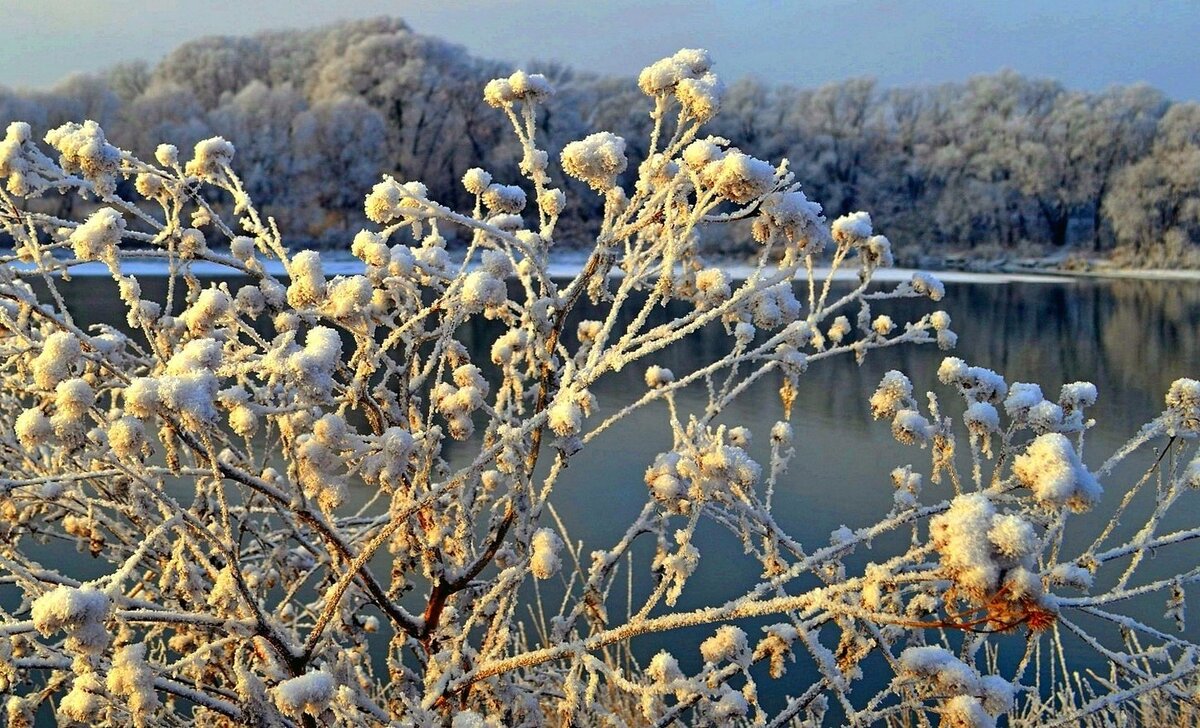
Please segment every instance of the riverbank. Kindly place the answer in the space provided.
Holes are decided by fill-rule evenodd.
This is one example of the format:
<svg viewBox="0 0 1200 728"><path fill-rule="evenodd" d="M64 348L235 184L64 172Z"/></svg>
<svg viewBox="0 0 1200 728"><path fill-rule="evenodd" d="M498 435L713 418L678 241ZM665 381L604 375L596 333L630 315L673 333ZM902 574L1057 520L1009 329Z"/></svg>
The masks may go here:
<svg viewBox="0 0 1200 728"><path fill-rule="evenodd" d="M1131 279L1200 281L1200 271L1187 269L1125 269L1102 267L1080 269L1049 266L1032 266L1010 265L983 270L925 269L945 283L1062 283L1077 279ZM362 274L366 267L360 260L340 251L324 251L321 256L326 276ZM551 259L549 271L554 278L571 278L582 268L588 257L581 252L565 251ZM127 259L122 262L122 272L136 276L166 276L170 269L162 258ZM753 273L754 265L741 260L710 259L712 264L720 267L736 280L743 280ZM220 277L235 274L236 270L219 263L193 260L191 267L193 274L202 277ZM872 279L878 282L897 282L910 280L917 268L887 268L876 270ZM110 276L107 266L97 261L73 266L69 275L81 277ZM857 281L857 267L849 265L837 270L833 278L838 281ZM281 277L287 275L281 262L272 260L264 262L264 269L272 275ZM831 270L823 265L815 269L813 274L823 280Z"/></svg>

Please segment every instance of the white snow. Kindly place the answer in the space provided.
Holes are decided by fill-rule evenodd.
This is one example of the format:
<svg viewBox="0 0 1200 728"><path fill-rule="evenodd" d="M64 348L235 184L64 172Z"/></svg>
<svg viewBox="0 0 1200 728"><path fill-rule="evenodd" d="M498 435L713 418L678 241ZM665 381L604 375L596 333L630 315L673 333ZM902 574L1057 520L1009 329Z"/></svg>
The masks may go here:
<svg viewBox="0 0 1200 728"><path fill-rule="evenodd" d="M872 223L869 213L862 211L858 211L840 217L834 220L831 226L832 235L835 241L844 244L851 244L866 240L872 236Z"/></svg>
<svg viewBox="0 0 1200 728"><path fill-rule="evenodd" d="M141 643L127 645L117 650L106 678L106 685L110 693L124 697L127 701L137 726L149 725L147 719L158 706L159 702L154 686L154 674L145 661L146 644Z"/></svg>
<svg viewBox="0 0 1200 728"><path fill-rule="evenodd" d="M1061 387L1059 401L1064 409L1072 410L1093 406L1099 397L1096 386L1090 382L1079 381L1065 384Z"/></svg>
<svg viewBox="0 0 1200 728"><path fill-rule="evenodd" d="M1188 378L1179 378L1172 383L1165 397L1165 401L1169 413L1174 416L1175 423L1171 426L1173 430L1178 427L1189 433L1200 430L1200 381Z"/></svg>
<svg viewBox="0 0 1200 728"><path fill-rule="evenodd" d="M102 592L90 586L74 587L61 585L35 599L31 608L31 618L37 631L44 636L48 636L59 630L66 631L70 639L70 646L87 654L96 654L104 649L110 639L105 624L111 604L109 598Z"/></svg>
<svg viewBox="0 0 1200 728"><path fill-rule="evenodd" d="M317 251L303 251L293 256L289 267L289 271L291 280L287 290L287 297L290 304L297 307L313 306L321 302L326 295L326 272L323 268L321 257Z"/></svg>
<svg viewBox="0 0 1200 728"><path fill-rule="evenodd" d="M616 176L625 171L627 164L625 152L626 144L623 138L609 132L599 132L590 135L581 140L568 143L563 149L561 155L562 168L565 173L588 184L594 190L603 191L613 186Z"/></svg>
<svg viewBox="0 0 1200 728"><path fill-rule="evenodd" d="M941 725L952 726L959 726L963 728L993 728L996 724L995 719L986 712L980 700L976 697L968 695L959 695L945 702L943 710Z"/></svg>
<svg viewBox="0 0 1200 728"><path fill-rule="evenodd" d="M14 425L14 432L19 442L27 448L34 448L47 442L53 433L53 426L50 420L40 408L34 407L23 411L16 419Z"/></svg>
<svg viewBox="0 0 1200 728"><path fill-rule="evenodd" d="M185 165L185 172L190 175L195 175L204 178L213 178L220 172L222 165L228 165L232 162L235 152L234 145L222 137L218 136L203 140L197 143L194 148L192 160Z"/></svg>
<svg viewBox="0 0 1200 728"><path fill-rule="evenodd" d="M988 537L996 509L987 497L978 493L971 493L954 498L948 511L930 520L931 540L941 556L942 564L953 576L956 582L973 593L982 594L990 593L996 588L1000 574L999 567L993 557L993 546Z"/></svg>
<svg viewBox="0 0 1200 728"><path fill-rule="evenodd" d="M320 715L334 697L335 685L333 677L327 672L318 670L280 682L272 691L278 705L284 712L296 717L305 713L315 717Z"/></svg>
<svg viewBox="0 0 1200 728"><path fill-rule="evenodd" d="M720 158L708 163L701 172L701 180L724 198L739 204L747 203L769 192L775 181L775 168L769 163L737 151L731 151Z"/></svg>
<svg viewBox="0 0 1200 728"><path fill-rule="evenodd" d="M683 79L697 78L708 72L712 64L708 51L701 49L683 49L670 56L660 60L641 70L638 79L638 85L644 93L652 96L670 90Z"/></svg>
<svg viewBox="0 0 1200 728"><path fill-rule="evenodd" d="M82 378L74 378L60 382L55 389L55 406L61 411L65 411L80 415L86 412L95 401L95 393L90 384Z"/></svg>
<svg viewBox="0 0 1200 728"><path fill-rule="evenodd" d="M142 418L151 417L159 403L157 380L147 377L138 377L132 379L124 391L126 409L130 414Z"/></svg>
<svg viewBox="0 0 1200 728"><path fill-rule="evenodd" d="M134 457L141 453L142 449L146 442L145 430L141 420L131 416L125 416L116 420L109 425L107 432L109 445L117 456L123 458Z"/></svg>
<svg viewBox="0 0 1200 728"><path fill-rule="evenodd" d="M94 120L88 120L81 124L70 122L51 130L45 137L45 141L58 151L65 171L79 172L94 185L99 197L106 198L115 191L116 182L115 177L121 157L120 150L109 144L101 127Z"/></svg>
<svg viewBox="0 0 1200 728"><path fill-rule="evenodd" d="M898 370L891 370L886 372L877 388L870 398L869 402L873 418L878 419L886 419L895 417L898 410L916 405L912 397L912 385L908 377Z"/></svg>
<svg viewBox="0 0 1200 728"><path fill-rule="evenodd" d="M882 283L912 283L915 277L936 283L967 283L980 284L1037 283L1063 284L1073 282L1073 278L1065 275L993 272L937 271L936 278L922 271L903 268L884 268L874 272L871 280ZM124 274L139 277L167 276L170 271L167 261L157 256L137 258L135 251L122 251L121 269ZM586 262L587 254L579 251L565 251L554 255L546 268L551 278L569 278L578 273ZM326 276L360 274L367 269L363 262L349 255L340 255L335 251L328 251L322 257L323 270ZM194 275L201 277L235 276L239 271L217 262L196 260L189 262L189 268ZM102 263L88 262L72 266L69 273L74 277L111 277L111 271ZM729 260L719 265L732 280L746 280L755 272L755 265ZM836 282L858 282L858 269L842 265L832 276ZM278 260L266 260L261 263L265 273L279 277L288 275L284 267ZM832 272L828 267L816 266L813 275L822 280ZM17 271L32 271L32 265L14 261L10 265ZM623 273L615 266L609 275L617 278ZM405 246L393 246L391 254L396 255L396 249ZM802 270L797 279L808 275ZM459 263L459 259L451 258L450 263Z"/></svg>
<svg viewBox="0 0 1200 728"><path fill-rule="evenodd" d="M1027 415L1028 422L1035 431L1040 433L1060 430L1063 424L1063 410L1060 405L1047 401L1042 401L1030 408Z"/></svg>
<svg viewBox="0 0 1200 728"><path fill-rule="evenodd" d="M645 381L648 387L653 388L658 388L669 384L675 380L675 376L671 370L657 365L653 365L648 367L645 373Z"/></svg>
<svg viewBox="0 0 1200 728"><path fill-rule="evenodd" d="M334 369L341 358L342 343L339 334L333 329L317 325L307 333L303 349L292 354L287 360L287 366L298 382L306 391L320 397L327 395L332 385L332 377Z"/></svg>
<svg viewBox="0 0 1200 728"><path fill-rule="evenodd" d="M42 351L33 361L31 366L35 383L39 388L47 390L52 389L59 383L71 376L71 372L80 362L82 350L80 341L72 333L65 331L56 331L46 336Z"/></svg>
<svg viewBox="0 0 1200 728"><path fill-rule="evenodd" d="M1013 473L1021 484L1031 489L1038 500L1053 505L1068 505L1074 510L1086 510L1098 500L1102 491L1098 482L1082 463L1067 437L1060 433L1041 434L1032 441L1023 453L1013 460Z"/></svg>
<svg viewBox="0 0 1200 728"><path fill-rule="evenodd" d="M530 568L534 576L539 579L548 579L558 572L561 566L561 559L558 554L563 545L561 538L552 530L548 528L539 528L531 538Z"/></svg>
<svg viewBox="0 0 1200 728"><path fill-rule="evenodd" d="M203 290L192 305L179 316L185 324L193 335L205 334L232 311L232 300L226 292L214 287Z"/></svg>
<svg viewBox="0 0 1200 728"><path fill-rule="evenodd" d="M1023 422L1031 408L1043 401L1043 394L1039 385L1035 383L1014 382L1011 386L1008 394L1004 402L1005 412L1015 420Z"/></svg>
<svg viewBox="0 0 1200 728"><path fill-rule="evenodd" d="M988 538L1000 554L1007 558L1015 560L1021 560L1033 555L1040 544L1039 539L1033 525L1017 514L1003 514L995 516L988 534Z"/></svg>
<svg viewBox="0 0 1200 728"><path fill-rule="evenodd" d="M914 409L901 409L896 412L892 422L892 432L895 439L903 444L919 444L923 445L927 443L932 433L932 428L927 419Z"/></svg>
<svg viewBox="0 0 1200 728"><path fill-rule="evenodd" d="M158 381L158 395L163 405L185 416L203 422L213 421L217 414L215 401L218 385L217 379L211 371L195 371L184 374L161 376Z"/></svg>
<svg viewBox="0 0 1200 728"><path fill-rule="evenodd" d="M714 74L707 72L697 78L685 78L678 83L675 90L676 96L685 112L694 119L701 122L707 121L718 113L725 90L723 82Z"/></svg>
<svg viewBox="0 0 1200 728"><path fill-rule="evenodd" d="M468 311L476 312L484 309L502 305L507 297L507 290L504 282L485 270L477 270L468 274L463 281L461 295L462 302Z"/></svg>
<svg viewBox="0 0 1200 728"><path fill-rule="evenodd" d="M514 185L502 185L494 182L485 191L482 197L485 206L493 212L513 214L520 213L526 205L526 194L521 187Z"/></svg>
<svg viewBox="0 0 1200 728"><path fill-rule="evenodd" d="M535 101L541 101L553 95L553 88L546 77L541 74L531 74L518 70L506 78L493 79L486 84L484 90L484 100L489 105L498 108L508 105L518 100Z"/></svg>
<svg viewBox="0 0 1200 728"><path fill-rule="evenodd" d="M964 414L964 422L972 431L989 432L1000 432L999 415L995 407L988 402L975 402L970 405Z"/></svg>
<svg viewBox="0 0 1200 728"><path fill-rule="evenodd" d="M475 195L482 195L492 182L492 175L481 168L475 167L467 170L462 179L462 183L467 191Z"/></svg>
<svg viewBox="0 0 1200 728"><path fill-rule="evenodd" d="M566 393L562 393L555 400L548 409L548 421L551 428L557 435L566 437L578 433L582 425L582 408Z"/></svg>
<svg viewBox="0 0 1200 728"><path fill-rule="evenodd" d="M90 215L85 222L74 230L68 238L75 255L79 260L90 261L103 260L111 257L126 228L126 224L122 215L115 210L105 207L98 210Z"/></svg>
<svg viewBox="0 0 1200 728"><path fill-rule="evenodd" d="M713 635L702 642L700 646L701 654L705 662L714 664L727 661L739 664L747 664L750 657L746 633L738 627L733 625L723 625L717 629Z"/></svg>
<svg viewBox="0 0 1200 728"><path fill-rule="evenodd" d="M695 282L696 288L702 302L707 306L715 305L728 299L731 294L730 282L726 273L718 267L710 267L699 271L696 275Z"/></svg>

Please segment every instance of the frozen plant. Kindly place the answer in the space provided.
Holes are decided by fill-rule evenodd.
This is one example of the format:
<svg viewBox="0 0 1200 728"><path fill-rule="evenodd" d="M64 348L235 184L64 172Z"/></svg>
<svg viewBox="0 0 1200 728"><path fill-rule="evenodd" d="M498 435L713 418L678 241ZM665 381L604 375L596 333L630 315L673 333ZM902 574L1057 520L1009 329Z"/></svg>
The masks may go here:
<svg viewBox="0 0 1200 728"><path fill-rule="evenodd" d="M460 213L436 202L422 183L385 177L365 196L364 211L377 228L357 233L350 247L365 273L328 278L319 252L292 252L245 192L231 141L202 140L187 158L163 144L150 163L112 145L95 122L60 126L38 147L27 124L11 123L4 138L0 218L15 247L0 265L0 459L0 568L6 608L0 614L0 673L9 725L29 725L39 710L86 725L601 725L871 723L890 720L977 726L1103 716L1154 692L1192 702L1196 643L1121 612L1128 599L1162 595L1170 618L1183 626L1186 594L1200 572L1184 560L1174 573L1141 579L1144 558L1196 539L1200 526L1164 532L1166 512L1200 483L1192 446L1200 426L1200 384L1182 379L1171 388L1164 414L1095 471L1081 455L1096 390L1085 382L1065 386L1057 402L988 370L947 358L938 377L963 399L962 429L934 394L922 406L905 374L890 371L869 406L901 442L930 451L929 472L910 466L894 471L895 506L872 524L836 530L829 544L800 544L771 515L794 452L790 415L807 367L903 344L955 344L947 313L933 311L905 324L871 307L900 297L942 298L943 286L927 273L889 289L871 285L873 271L892 262L890 243L861 211L828 223L783 162L765 162L700 129L718 110L723 94L706 51L684 50L649 67L638 80L652 104L647 160L631 170L623 138L601 131L561 149L561 172L583 182L604 208L586 264L565 282L549 275L565 181L538 139L538 109L554 95L547 78L521 72L487 84L484 99L510 121L521 150L519 181L474 167L461 177L474 209ZM573 455L650 403L665 403L673 445L647 465L645 506L617 542L585 553L554 510L555 488ZM1066 536L1076 514L1110 502L1101 485L1116 463L1147 443L1165 443L1146 477L1127 492L1154 489L1155 510L1133 537L1116 528L1130 494L1094 544L1075 554ZM733 532L759 582L726 603L685 609L678 602L705 561L697 529L704 521ZM80 327L61 294L72 269L85 262L106 266L128 315L122 326ZM728 405L758 381L779 386L782 418L769 431L770 462L750 457L751 431L719 422ZM1059 637L1070 632L1112 665L1065 705L1043 684L1042 664L1068 663ZM745 231L760 245L752 272L740 282L697 251L702 229ZM723 328L728 346L686 372L650 364L649 357L709 327ZM96 579L38 559L40 541L71 541L107 566ZM642 369L647 389L619 407L602 411L595 384L627 366ZM633 638L701 626L706 638L639 659ZM170 271L165 298L147 298L128 261L161 259ZM853 569L846 557L890 532L912 533L908 545ZM42 214L26 202L50 191L80 198L74 220ZM776 706L761 697L799 663L817 673ZM459 340L464 325L482 316L501 330L480 352ZM1000 632L1025 634L1015 669L998 659ZM873 658L895 678L865 691L862 664ZM687 413L676 395L691 385L708 393L704 409ZM229 282L201 282L196 262L226 266ZM653 574L651 592L632 598L633 569ZM686 310L660 324L651 313L670 301ZM575 308L586 295L598 317L580 321ZM450 229L468 241L461 255L446 248ZM858 271L850 286L834 286L836 271ZM643 542L655 551L649 565L633 556ZM1118 642L1094 629L1100 622L1123 632ZM964 430L971 471L956 457Z"/></svg>

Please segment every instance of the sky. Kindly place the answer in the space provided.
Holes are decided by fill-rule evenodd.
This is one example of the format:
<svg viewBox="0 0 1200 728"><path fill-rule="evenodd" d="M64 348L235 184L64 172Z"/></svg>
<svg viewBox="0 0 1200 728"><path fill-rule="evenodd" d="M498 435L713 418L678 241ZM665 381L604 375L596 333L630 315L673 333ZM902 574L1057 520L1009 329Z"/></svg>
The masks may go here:
<svg viewBox="0 0 1200 728"><path fill-rule="evenodd" d="M719 72L726 81L749 75L768 81L810 86L857 76L873 76L886 87L961 81L973 75L1011 68L1028 75L1058 79L1070 88L1091 90L1144 81L1179 99L1200 100L1200 3L1193 0L831 0L675 0L356 0L0 0L0 86L45 88L73 72L94 72L124 60L142 59L153 62L184 41L210 34L251 34L260 30L309 27L347 18L392 15L405 18L414 29L459 43L478 56L524 64L532 59L550 59L595 72L632 75L647 64L684 46L710 49Z"/></svg>

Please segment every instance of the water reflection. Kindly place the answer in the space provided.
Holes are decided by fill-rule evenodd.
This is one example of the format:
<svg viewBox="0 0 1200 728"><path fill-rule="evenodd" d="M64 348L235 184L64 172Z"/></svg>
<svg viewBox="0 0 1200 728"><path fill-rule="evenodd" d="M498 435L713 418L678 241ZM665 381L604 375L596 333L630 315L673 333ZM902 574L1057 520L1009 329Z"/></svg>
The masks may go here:
<svg viewBox="0 0 1200 728"><path fill-rule="evenodd" d="M1010 381L1035 381L1051 397L1065 381L1088 380L1097 384L1101 398L1091 413L1100 424L1091 435L1090 454L1110 451L1161 410L1162 396L1174 378L1200 375L1200 285L1177 281L1080 281L1071 283L949 284L940 306L949 312L960 338L954 356L1004 373ZM890 507L887 473L897 464L924 462L925 454L894 444L885 424L872 422L865 402L885 371L897 368L909 374L918 392L931 388L950 395L936 384L935 372L945 353L931 346L908 346L871 353L860 367L850 357L818 362L802 379L794 415L798 455L776 501L780 519L805 541L824 540L839 523L860 524ZM625 424L604 434L574 459L557 492L556 504L570 520L574 536L596 546L609 543L637 512L645 496L642 475L651 458L671 445L664 408L652 405L635 413ZM61 287L69 307L80 325L104 323L124 327L124 311L110 279L79 278ZM746 392L724 415L721 421L748 426L758 437L752 450L765 462L767 431L781 414L776 381L769 378ZM722 327L714 325L658 353L653 362L683 374L723 354L731 344ZM607 375L593 388L600 404L596 423L644 391L643 365ZM490 345L501 332L500 324L476 318L458 333L486 370ZM890 314L897 322L914 319L935 306L926 300L904 300L875 305L876 312ZM697 387L679 397L683 411L701 412L706 401ZM165 297L164 279L145 279L142 286L148 299ZM676 304L656 310L651 325L669 320L685 311ZM451 459L468 456L474 444L447 443ZM603 314L584 301L576 317L589 319ZM602 505L604 518L597 518L595 509ZM230 280L233 290L243 282Z"/></svg>
<svg viewBox="0 0 1200 728"><path fill-rule="evenodd" d="M1087 460L1094 464L1160 411L1167 385L1179 376L1200 376L1200 286L1186 282L1119 280L1045 284L950 284L941 307L948 311L960 336L956 356L1004 373L1010 381L1036 381L1051 398L1065 381L1088 380L1097 384L1101 398L1091 414L1100 423L1090 436ZM939 389L949 404L950 391L937 386L935 372L945 353L927 345L873 352L860 367L850 357L815 364L803 378L794 412L797 455L775 498L777 520L806 546L823 545L838 525L861 526L874 521L892 505L888 471L909 462L927 471L927 453L894 444L886 423L872 422L865 402L885 371L897 368L909 374L918 390ZM574 539L583 541L584 560L592 549L611 545L636 516L645 500L644 469L654 456L672 445L664 406L653 405L635 412L622 426L610 430L573 458L552 499ZM731 345L721 326L710 326L692 338L662 350L653 361L606 376L593 388L600 409L590 422L597 423L644 391L643 368L653 362L683 374L721 355ZM697 539L707 559L679 602L682 609L719 604L758 580L734 538L709 524ZM723 414L722 421L747 426L756 435L751 454L767 463L767 432L781 413L776 382L768 379L751 388ZM62 289L79 323L123 324L124 312L110 280L77 279ZM460 338L482 361L501 330L497 323L477 320L461 329ZM874 307L902 323L936 307L927 301L896 301ZM692 633L642 638L637 651L643 654L681 639L697 643L707 628ZM702 412L707 399L695 388L678 399L683 412ZM460 462L474 451L473 443L447 445L447 456ZM162 297L166 282L146 279L142 284L148 298ZM1109 500L1135 470L1131 467L1109 480ZM656 311L652 326L681 314L683 309L670 306ZM788 673L790 680L812 680L813 671L800 664ZM651 590L647 576L634 582L635 599ZM601 314L584 304L577 317L590 319ZM684 667L696 667L696 655L680 654ZM889 543L876 543L876 554L888 551ZM635 553L648 559L650 543ZM869 552L857 555L857 566L870 557Z"/></svg>

